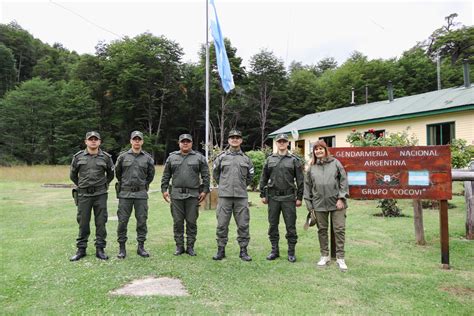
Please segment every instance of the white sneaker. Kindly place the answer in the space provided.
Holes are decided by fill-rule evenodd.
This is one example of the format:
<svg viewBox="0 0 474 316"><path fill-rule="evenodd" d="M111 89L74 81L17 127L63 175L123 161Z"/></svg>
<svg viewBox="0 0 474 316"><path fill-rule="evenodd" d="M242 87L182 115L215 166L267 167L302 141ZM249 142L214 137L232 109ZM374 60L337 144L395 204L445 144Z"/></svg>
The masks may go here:
<svg viewBox="0 0 474 316"><path fill-rule="evenodd" d="M344 272L348 270L348 268L346 264L344 259L337 259L336 261L336 265L339 267L340 271Z"/></svg>
<svg viewBox="0 0 474 316"><path fill-rule="evenodd" d="M318 263L317 262L317 267L322 268L326 267L330 262L331 260L329 256L321 256L321 257Z"/></svg>

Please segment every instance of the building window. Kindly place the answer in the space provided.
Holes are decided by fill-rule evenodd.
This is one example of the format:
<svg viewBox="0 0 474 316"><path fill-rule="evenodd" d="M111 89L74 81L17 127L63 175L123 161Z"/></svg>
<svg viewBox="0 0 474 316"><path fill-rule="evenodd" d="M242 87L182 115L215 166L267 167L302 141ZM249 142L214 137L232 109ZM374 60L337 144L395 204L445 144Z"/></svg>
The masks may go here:
<svg viewBox="0 0 474 316"><path fill-rule="evenodd" d="M384 137L385 135L385 130L379 130L369 129L368 131L364 132L364 137L368 135L366 134L372 134L377 138Z"/></svg>
<svg viewBox="0 0 474 316"><path fill-rule="evenodd" d="M447 122L445 123L433 124L427 125L427 145L445 145L450 143L455 137L455 122Z"/></svg>
<svg viewBox="0 0 474 316"><path fill-rule="evenodd" d="M305 143L304 140L297 140L299 141L295 141L295 147L293 151L296 154L301 155L299 156L304 157L305 153L305 149L304 147Z"/></svg>
<svg viewBox="0 0 474 316"><path fill-rule="evenodd" d="M335 147L336 143L335 138L335 136L325 136L323 137L319 137L319 140L324 140L324 141L327 145L329 147Z"/></svg>

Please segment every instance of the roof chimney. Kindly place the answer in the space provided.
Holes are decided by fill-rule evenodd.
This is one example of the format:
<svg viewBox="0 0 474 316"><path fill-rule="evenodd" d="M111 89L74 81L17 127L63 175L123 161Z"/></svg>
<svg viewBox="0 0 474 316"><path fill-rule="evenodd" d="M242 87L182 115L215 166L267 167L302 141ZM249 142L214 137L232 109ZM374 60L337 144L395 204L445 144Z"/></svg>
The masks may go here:
<svg viewBox="0 0 474 316"><path fill-rule="evenodd" d="M388 87L387 85L388 91L388 98L389 102L392 102L393 100L393 87L392 82L390 79L388 82Z"/></svg>
<svg viewBox="0 0 474 316"><path fill-rule="evenodd" d="M464 86L465 88L469 88L471 86L469 72L469 64L468 59L463 59L463 70L464 82Z"/></svg>
<svg viewBox="0 0 474 316"><path fill-rule="evenodd" d="M351 99L351 103L349 104L354 105L355 105L355 96L354 87L353 86L351 90L352 90L351 94L352 98Z"/></svg>
<svg viewBox="0 0 474 316"><path fill-rule="evenodd" d="M365 88L365 103L368 104L368 86L366 83Z"/></svg>

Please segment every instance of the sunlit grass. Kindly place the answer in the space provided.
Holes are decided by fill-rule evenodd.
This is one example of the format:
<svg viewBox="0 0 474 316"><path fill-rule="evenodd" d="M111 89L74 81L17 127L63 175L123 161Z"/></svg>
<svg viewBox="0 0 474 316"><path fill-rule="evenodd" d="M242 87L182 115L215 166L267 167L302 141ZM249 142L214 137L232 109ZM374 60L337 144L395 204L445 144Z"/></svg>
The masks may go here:
<svg viewBox="0 0 474 316"><path fill-rule="evenodd" d="M341 274L333 263L326 269L317 269L314 264L320 255L315 228L305 231L302 228L306 212L303 208L298 209L298 227L297 261L294 265L285 260L286 246L283 219L280 225L282 259L269 262L265 258L270 249L266 208L261 204L257 193L249 194L252 200L250 229L251 237L249 249L254 261L246 263L239 260L235 223L231 220L227 258L220 263L210 259L216 250L215 231L215 211L201 211L198 223L197 257L173 256L174 246L169 205L164 202L159 191L162 168L157 168L157 176L151 188L147 248L153 254L146 260L135 255L135 222L133 215L129 225L129 256L124 260L115 259L119 248L116 242L117 221L111 218L107 224L108 234L106 250L111 259L103 263L94 257L93 232L89 241L88 256L79 262L72 263L67 260L75 251L75 240L77 233L76 212L69 189L41 187L41 183L68 183L68 167L15 167L8 172L0 168L0 283L0 303L2 314L14 315L105 314L336 314L377 315L381 314L474 315L474 243L464 239L465 227L464 196L455 196L451 202L458 207L449 210L450 254L452 270L440 270L439 227L438 210L424 210L426 246L415 246L411 201L399 200L406 218L383 218L372 215L381 211L376 208L376 201L350 201L347 220L346 260L350 271ZM191 295L187 297L118 297L107 294L129 281L146 276L166 276L180 278ZM109 192L109 217L116 215L117 201L113 193Z"/></svg>
<svg viewBox="0 0 474 316"><path fill-rule="evenodd" d="M70 183L69 176L69 165L63 165L51 166L45 165L38 165L34 166L22 166L4 167L0 167L0 181L23 181L46 184L53 184ZM156 166L157 175L162 173L163 166Z"/></svg>
<svg viewBox="0 0 474 316"><path fill-rule="evenodd" d="M37 166L22 166L4 167L0 167L0 181L25 181L39 183L69 183L69 166L62 165L54 166L39 165Z"/></svg>

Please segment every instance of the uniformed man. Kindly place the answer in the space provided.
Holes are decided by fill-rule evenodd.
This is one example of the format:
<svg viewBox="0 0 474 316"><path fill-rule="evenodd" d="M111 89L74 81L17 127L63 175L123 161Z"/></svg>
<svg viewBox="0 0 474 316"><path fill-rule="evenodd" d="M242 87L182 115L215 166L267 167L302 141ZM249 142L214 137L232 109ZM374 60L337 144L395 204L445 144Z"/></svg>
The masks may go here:
<svg viewBox="0 0 474 316"><path fill-rule="evenodd" d="M228 137L229 149L225 151L215 159L213 167L213 176L218 186L218 204L216 213L217 217L217 227L216 231L218 248L217 254L212 259L217 260L225 259L225 247L228 241L229 222L233 213L237 226L237 238L240 248L240 258L244 261L251 261L252 259L248 254L247 247L250 239L249 230L249 222L250 218L248 206L248 199L247 186L251 183L254 173L254 169L251 159L241 151L242 137L241 131L235 130L230 130Z"/></svg>
<svg viewBox="0 0 474 316"><path fill-rule="evenodd" d="M179 146L180 150L171 153L166 161L161 183L161 188L163 196L166 202L171 203L171 212L174 224L173 229L176 248L174 255L178 256L185 252L191 256L195 256L194 244L196 240L199 203L203 201L209 192L209 185L210 181L209 168L205 157L198 152L192 150L193 143L191 134L183 134L179 136ZM184 223L186 223L186 251L184 245ZM172 185L170 188L170 181L172 178Z"/></svg>
<svg viewBox="0 0 474 316"><path fill-rule="evenodd" d="M106 244L106 224L108 216L107 211L107 192L109 184L113 179L114 175L114 165L111 156L100 149L101 139L99 132L92 131L87 133L85 139L86 149L78 152L73 156L70 171L70 178L77 187L73 191L73 195L76 201L77 209L77 221L79 225L79 234L77 240L77 253L69 260L76 261L86 256L86 251L90 228L91 211L94 210L94 215L96 230L96 237L95 241L96 251L96 257L102 260L107 260L108 258L104 251Z"/></svg>
<svg viewBox="0 0 474 316"><path fill-rule="evenodd" d="M263 168L260 184L260 195L263 203L268 205L268 214L269 228L268 233L272 248L266 260L274 260L280 256L279 249L279 226L280 215L282 212L286 228L286 237L288 244L288 261L292 262L296 262L295 250L295 246L297 242L296 219L297 218L296 207L302 206L304 183L303 164L299 158L289 153L288 148L288 136L285 134L278 134L275 139L277 147L277 152L268 157Z"/></svg>
<svg viewBox="0 0 474 316"><path fill-rule="evenodd" d="M118 224L117 231L119 247L118 259L124 259L126 255L127 227L133 208L135 209L136 227L138 247L137 248L137 254L142 257L149 257L149 253L144 249L147 233L148 201L148 191L150 183L153 181L155 173L154 161L150 154L142 150L144 141L142 132L138 131L133 131L130 136L130 141L131 147L128 151L124 152L118 157L115 168L117 180L117 194L119 199L118 212L117 210Z"/></svg>

